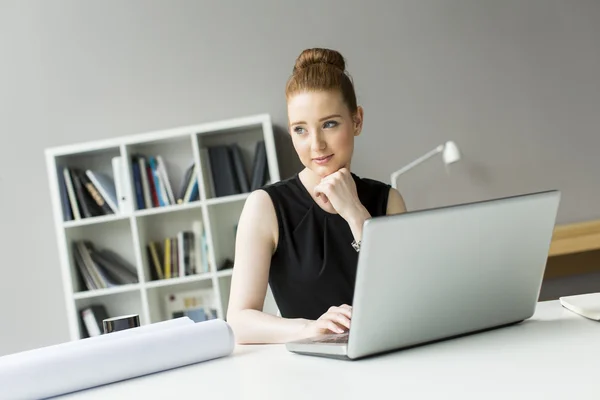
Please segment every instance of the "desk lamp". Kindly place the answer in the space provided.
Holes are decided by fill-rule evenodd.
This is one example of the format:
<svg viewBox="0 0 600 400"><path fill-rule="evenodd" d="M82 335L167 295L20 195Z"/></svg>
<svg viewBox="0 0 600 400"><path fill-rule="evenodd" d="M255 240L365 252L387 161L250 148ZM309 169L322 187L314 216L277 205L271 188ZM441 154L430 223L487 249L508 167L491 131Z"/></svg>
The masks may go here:
<svg viewBox="0 0 600 400"><path fill-rule="evenodd" d="M447 142L438 146L432 150L391 174L391 183L393 188L397 189L397 185L396 181L399 176L437 154L442 153L443 162L447 166L460 160L461 156L457 145L452 141L447 141Z"/></svg>

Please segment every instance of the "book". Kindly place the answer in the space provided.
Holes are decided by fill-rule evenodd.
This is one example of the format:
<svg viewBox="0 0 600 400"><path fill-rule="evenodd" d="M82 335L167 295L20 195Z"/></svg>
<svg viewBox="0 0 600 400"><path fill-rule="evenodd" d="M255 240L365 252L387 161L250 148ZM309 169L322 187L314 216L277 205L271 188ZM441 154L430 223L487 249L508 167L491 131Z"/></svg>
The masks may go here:
<svg viewBox="0 0 600 400"><path fill-rule="evenodd" d="M212 172L215 190L214 195L218 197L233 195L241 193L233 162L232 155L229 146L225 145L216 145L208 148L209 159L210 163L210 168Z"/></svg>
<svg viewBox="0 0 600 400"><path fill-rule="evenodd" d="M150 274L151 280L167 279L188 276L200 273L205 273L209 272L208 254L208 247L202 221L196 220L192 222L191 228L182 230L163 238L155 238L146 243L145 247L148 270Z"/></svg>
<svg viewBox="0 0 600 400"><path fill-rule="evenodd" d="M81 219L81 216L73 182L71 174L69 168L65 167L63 169L63 178L66 187L68 200L71 207L72 214L72 218L76 220Z"/></svg>
<svg viewBox="0 0 600 400"><path fill-rule="evenodd" d="M600 321L600 292L596 293L591 293L560 297L559 300L562 306L567 309L586 318L598 321Z"/></svg>
<svg viewBox="0 0 600 400"><path fill-rule="evenodd" d="M75 266L77 269L80 283L81 291L99 289L113 287L120 285L139 283L136 268L121 256L110 249L96 248L93 243L87 240L76 240L72 242L72 253Z"/></svg>
<svg viewBox="0 0 600 400"><path fill-rule="evenodd" d="M266 182L269 174L267 160L265 143L264 140L256 142L254 160L252 170L251 191L261 188Z"/></svg>
<svg viewBox="0 0 600 400"><path fill-rule="evenodd" d="M250 187L247 175L244 166L242 154L241 150L238 144L235 143L229 146L230 150L231 161L233 166L235 170L235 174L237 178L239 189L242 193L249 192Z"/></svg>
<svg viewBox="0 0 600 400"><path fill-rule="evenodd" d="M103 304L91 304L91 305L80 310L80 314L83 325L83 338L92 337L98 336L102 334L103 328L103 320L109 317L106 308Z"/></svg>
<svg viewBox="0 0 600 400"><path fill-rule="evenodd" d="M63 174L64 167L57 166L57 175L58 179L59 191L61 201L61 205L63 214L63 221L70 221L74 218L69 197L67 185L65 179L65 174Z"/></svg>
<svg viewBox="0 0 600 400"><path fill-rule="evenodd" d="M84 181L93 188L96 189L104 203L97 201L101 207L102 207L106 214L115 213L115 214L119 212L118 203L115 184L113 179L109 176L98 171L87 169L84 176L88 180ZM107 207L103 207L105 203Z"/></svg>
<svg viewBox="0 0 600 400"><path fill-rule="evenodd" d="M126 168L123 164L123 159L119 156L111 158L111 161L113 173L115 189L115 197L114 204L110 206L121 213L131 212L130 198L127 195L128 187L126 184Z"/></svg>

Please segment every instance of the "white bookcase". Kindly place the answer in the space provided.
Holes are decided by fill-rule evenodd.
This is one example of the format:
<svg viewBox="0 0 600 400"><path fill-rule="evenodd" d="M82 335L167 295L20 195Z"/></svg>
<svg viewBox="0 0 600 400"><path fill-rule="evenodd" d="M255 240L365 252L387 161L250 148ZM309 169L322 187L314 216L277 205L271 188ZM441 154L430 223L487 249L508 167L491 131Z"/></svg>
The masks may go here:
<svg viewBox="0 0 600 400"><path fill-rule="evenodd" d="M46 156L58 248L61 273L71 341L82 337L80 310L93 304L103 304L110 317L129 314L139 314L142 325L169 319L164 307L165 296L182 291L210 289L218 318L226 319L232 268L217 270L226 259L234 260L235 229L248 192L218 197L213 195L208 161L202 157L206 154L203 149L216 145L236 143L241 150L244 167L251 183L256 144L264 140L268 171L267 182L280 181L279 169L270 115L257 115L171 129L47 149ZM117 213L67 220L61 199L61 169L65 167L97 171L114 179L120 196ZM139 209L137 205L132 157L136 154L160 155L165 164L173 192L178 190L190 165L196 164L198 181L198 196L195 201ZM208 260L208 272L199 268L195 274L159 279L153 278L152 263L146 247L149 242L176 236L178 232L192 229L192 225L200 221L205 235L206 253L201 255ZM84 283L74 257L73 242L87 240L98 248L111 250L127 261L137 272L137 282L99 289L90 290ZM115 177L113 163L116 157L120 157L121 173Z"/></svg>

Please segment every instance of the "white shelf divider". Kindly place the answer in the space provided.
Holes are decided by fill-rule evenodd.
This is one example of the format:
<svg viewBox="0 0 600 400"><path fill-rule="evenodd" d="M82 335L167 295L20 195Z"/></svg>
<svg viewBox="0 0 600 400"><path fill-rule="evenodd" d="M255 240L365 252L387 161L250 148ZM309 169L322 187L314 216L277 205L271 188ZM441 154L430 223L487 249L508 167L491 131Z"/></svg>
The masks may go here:
<svg viewBox="0 0 600 400"><path fill-rule="evenodd" d="M67 312L70 340L78 340L84 336L80 314L81 309L94 304L105 305L110 312L139 314L142 324L153 323L170 318L164 312L163 298L180 290L206 289L209 285L213 292L217 317L225 319L232 269L218 270L218 263L226 259L234 260L234 243L221 243L217 240L231 241L232 222L239 218L240 207L250 193L241 193L215 198L206 178L209 171L205 170L202 148L223 144L239 143L245 160L245 168L250 185L252 181L252 160L255 155L253 146L259 141L264 141L268 168L267 182L278 182L280 177L271 119L267 113L180 127L46 149L46 160L59 257L59 269L55 272L60 274L63 282L65 307ZM97 170L112 176L112 158L120 157L125 167L120 176L123 182L123 193L128 206L114 214L67 220L63 212L59 167ZM186 164L194 162L199 181L198 200L187 203L137 209L136 186L131 164L132 156L145 151L160 154L164 151L170 182L174 173L176 182L182 182ZM200 270L197 274L152 280L153 268L147 253L148 241L159 241L160 234L173 236L179 231L186 229L186 223L195 219L201 220L209 252L201 254L209 260L209 269L206 273ZM138 282L101 289L89 290L79 276L72 245L75 240L89 240L96 248L96 241L118 254L125 254L137 274ZM179 185L172 184L174 194L179 190ZM219 248L218 260L215 248Z"/></svg>

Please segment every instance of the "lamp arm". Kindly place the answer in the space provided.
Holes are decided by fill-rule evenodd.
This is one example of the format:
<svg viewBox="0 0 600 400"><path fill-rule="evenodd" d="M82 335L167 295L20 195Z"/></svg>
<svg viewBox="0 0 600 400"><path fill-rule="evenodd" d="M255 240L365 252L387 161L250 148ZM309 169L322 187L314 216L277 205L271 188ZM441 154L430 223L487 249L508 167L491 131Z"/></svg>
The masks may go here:
<svg viewBox="0 0 600 400"><path fill-rule="evenodd" d="M439 145L439 146L420 157L398 170L391 174L391 183L393 188L397 190L396 182L397 178L402 174L427 160L437 154L444 150L444 145Z"/></svg>

